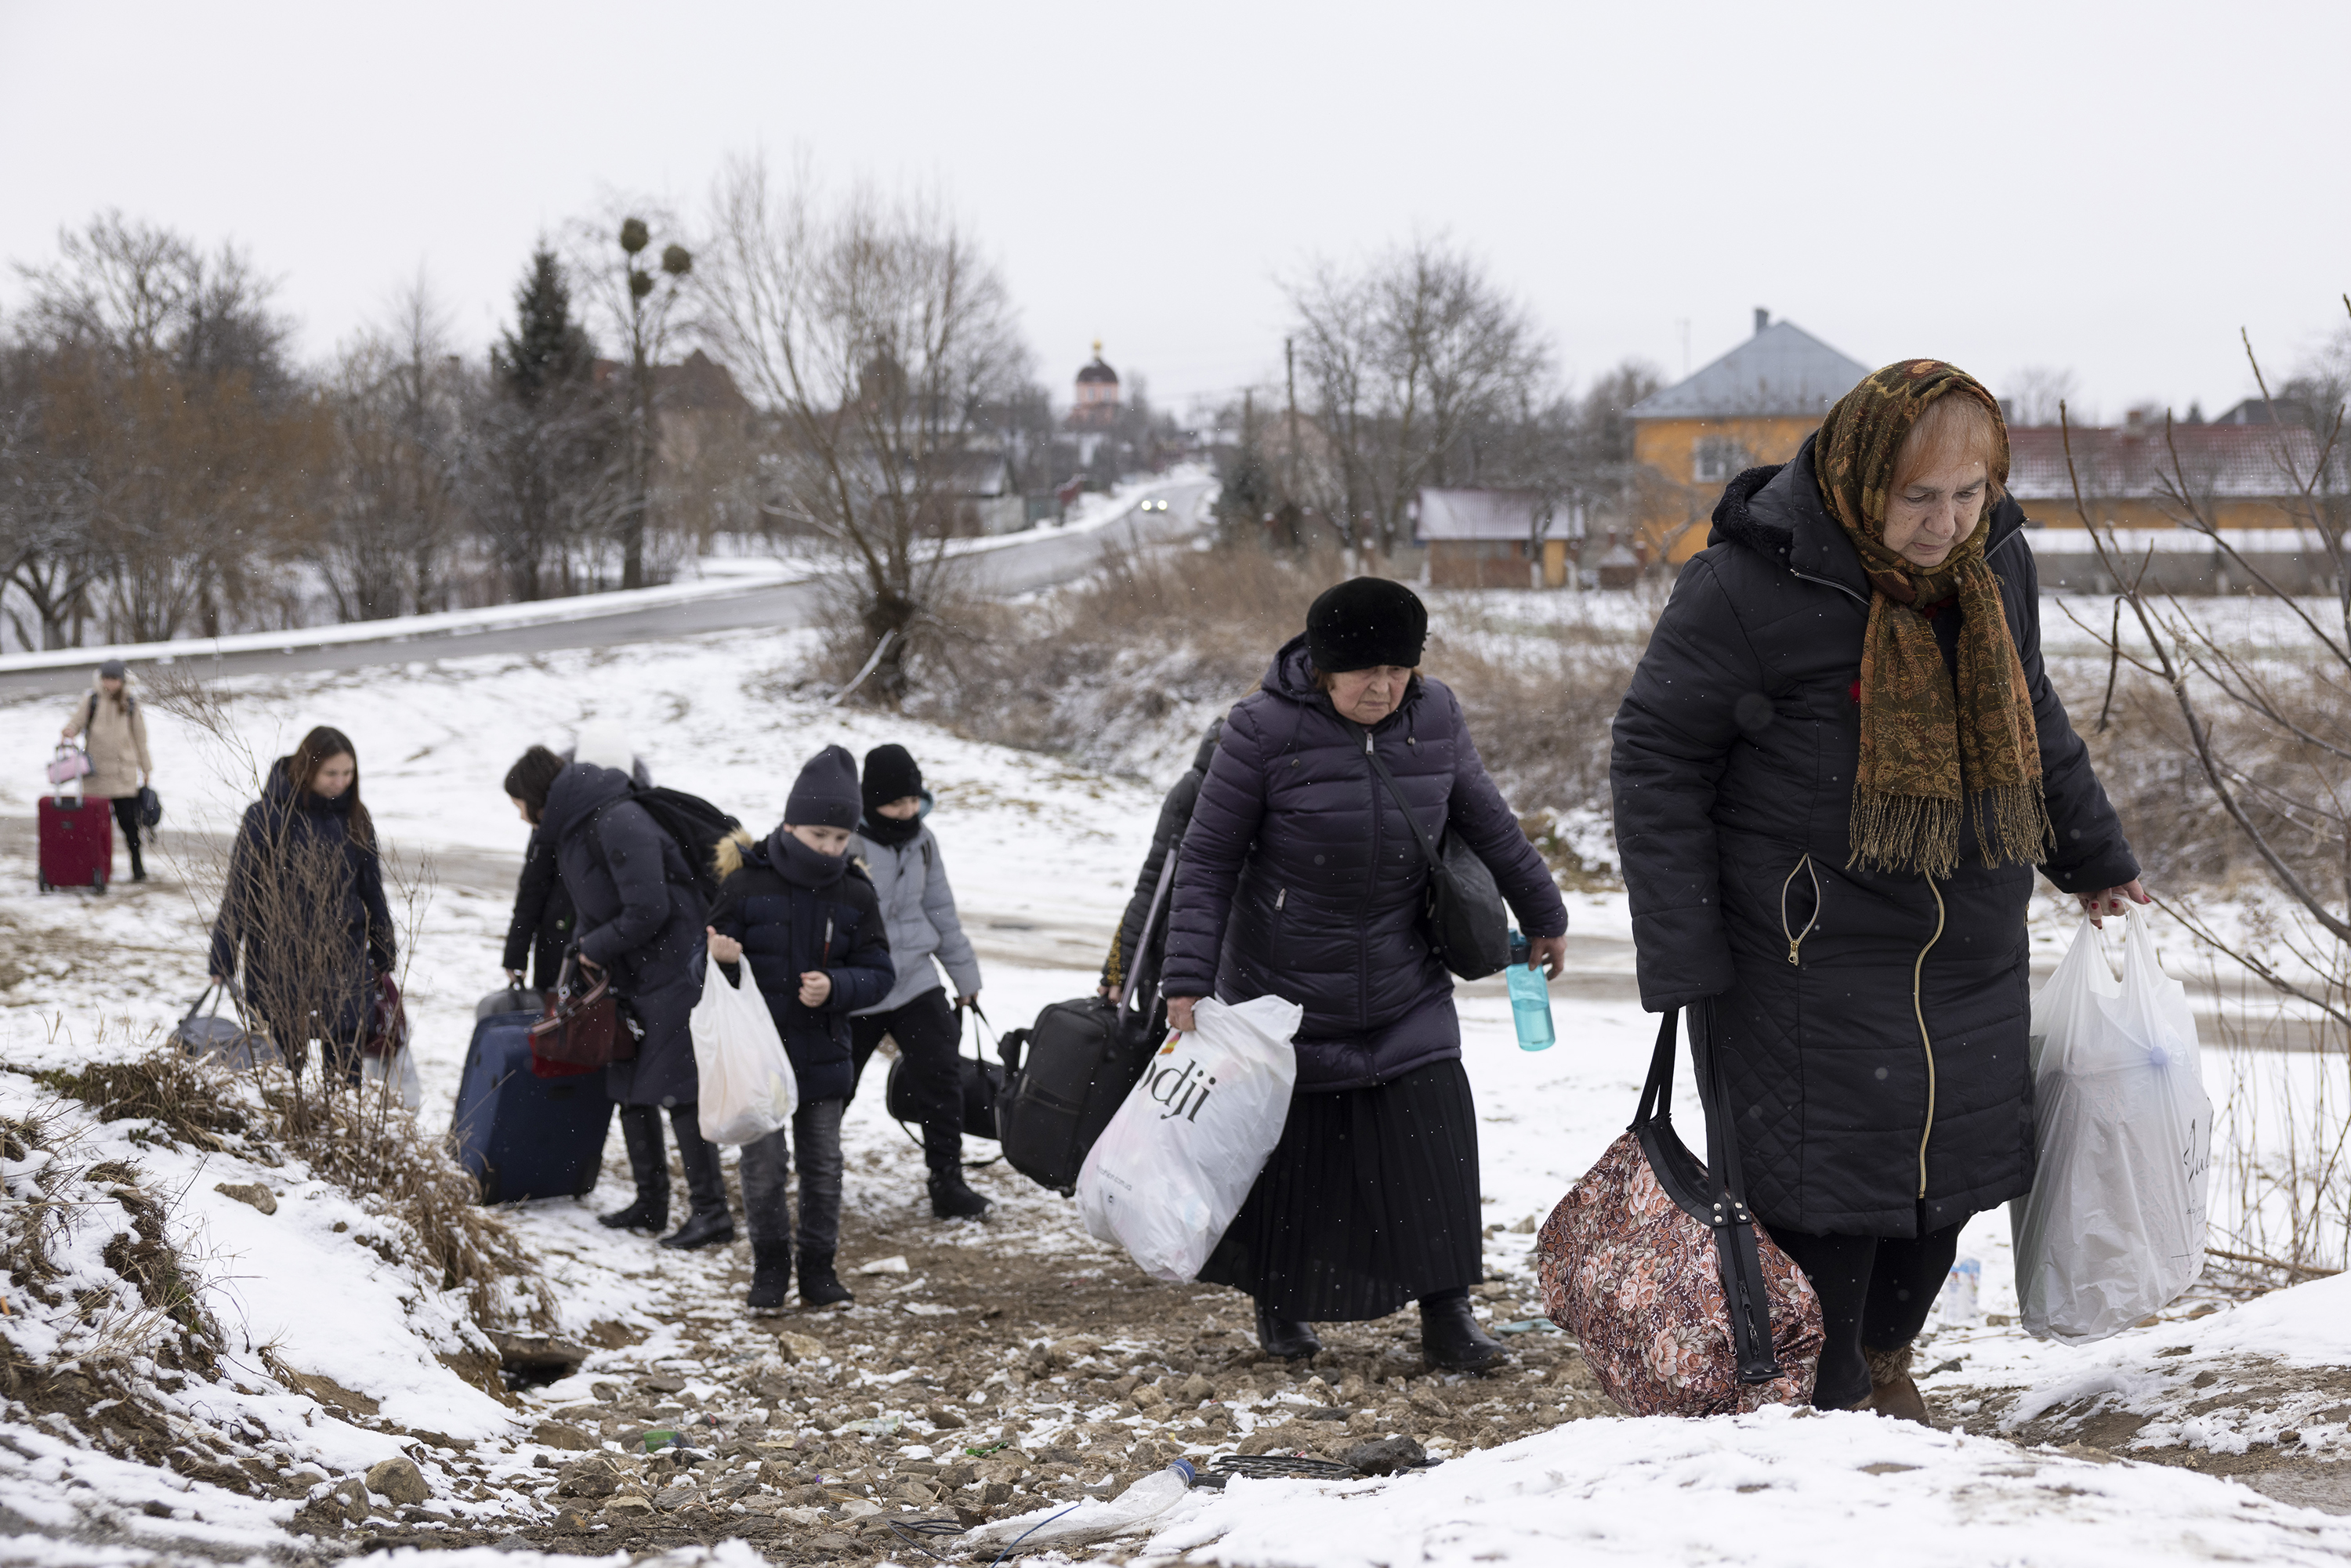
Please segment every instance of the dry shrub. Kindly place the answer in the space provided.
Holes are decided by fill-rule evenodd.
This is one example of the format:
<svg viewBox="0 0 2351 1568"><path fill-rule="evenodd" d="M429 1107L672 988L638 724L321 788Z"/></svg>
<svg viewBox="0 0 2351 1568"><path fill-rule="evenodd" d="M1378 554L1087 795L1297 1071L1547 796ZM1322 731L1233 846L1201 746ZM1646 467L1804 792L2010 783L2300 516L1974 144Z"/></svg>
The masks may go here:
<svg viewBox="0 0 2351 1568"><path fill-rule="evenodd" d="M2111 703L2102 688L2064 692L2072 716L2150 885L2242 895L2265 882L2266 869L2252 841L2215 802L2176 703L2160 681L2125 666L2115 680ZM2249 818L2288 863L2311 885L2341 885L2346 850L2338 818L2310 804L2351 799L2351 772L2301 744L2283 727L2239 706L2215 702L2202 711L2215 751L2233 775ZM2306 673L2273 673L2269 695L2305 732L2325 734L2341 726L2342 706L2328 684Z"/></svg>
<svg viewBox="0 0 2351 1568"><path fill-rule="evenodd" d="M138 1118L152 1121L168 1136L204 1146L222 1148L222 1134L239 1134L248 1131L246 1113L223 1098L216 1074L209 1073L178 1051L156 1051L129 1060L89 1063L77 1071L52 1070L33 1075L44 1085L88 1106L101 1123Z"/></svg>
<svg viewBox="0 0 2351 1568"><path fill-rule="evenodd" d="M974 738L1066 755L1090 766L1144 775L1158 774L1170 758L1187 758L1205 725L1256 686L1277 648L1301 630L1312 597L1345 574L1336 554L1282 559L1249 548L1146 553L1105 547L1102 570L1066 589L1019 604L964 601L941 630L941 651L906 709Z"/></svg>

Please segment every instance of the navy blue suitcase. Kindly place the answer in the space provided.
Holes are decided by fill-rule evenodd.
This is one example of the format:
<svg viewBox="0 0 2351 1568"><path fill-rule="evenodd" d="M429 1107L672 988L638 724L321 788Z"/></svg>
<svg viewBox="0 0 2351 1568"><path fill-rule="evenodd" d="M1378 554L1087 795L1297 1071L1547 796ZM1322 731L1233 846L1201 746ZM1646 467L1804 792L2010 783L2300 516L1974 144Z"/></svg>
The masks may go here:
<svg viewBox="0 0 2351 1568"><path fill-rule="evenodd" d="M601 1071L549 1080L532 1073L528 1030L541 1019L538 1012L509 1012L477 1021L462 1076L451 1130L460 1161L480 1182L483 1202L492 1204L534 1197L586 1196L596 1183L612 1109Z"/></svg>

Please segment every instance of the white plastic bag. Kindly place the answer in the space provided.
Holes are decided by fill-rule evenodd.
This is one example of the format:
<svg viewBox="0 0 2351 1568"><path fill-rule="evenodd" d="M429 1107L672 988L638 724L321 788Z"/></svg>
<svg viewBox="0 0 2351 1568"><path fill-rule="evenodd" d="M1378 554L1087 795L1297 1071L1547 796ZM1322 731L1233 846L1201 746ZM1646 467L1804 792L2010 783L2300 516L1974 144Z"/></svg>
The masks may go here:
<svg viewBox="0 0 2351 1568"><path fill-rule="evenodd" d="M421 1080L413 1050L403 1047L389 1058L368 1056L362 1060L362 1082L369 1085L390 1084L403 1106L412 1113L421 1108L423 1096Z"/></svg>
<svg viewBox="0 0 2351 1568"><path fill-rule="evenodd" d="M2124 972L2118 983L2105 963L2097 929L2085 919L2066 956L2034 999L2031 1032L2036 1102L2038 1170L2032 1192L2011 1205L2017 1285L2024 1327L2035 1336L2085 1343L2115 1334L2176 1299L2201 1273L2211 1112L2202 1082L2195 1024L2183 985L2162 973L2144 915L2126 916Z"/></svg>
<svg viewBox="0 0 2351 1568"><path fill-rule="evenodd" d="M1297 1070L1291 1038L1303 1017L1301 1006L1273 996L1229 1006L1207 997L1196 1004L1196 1031L1171 1034L1084 1160L1075 1190L1081 1215L1091 1236L1124 1245L1139 1267L1155 1278L1178 1282L1194 1280L1257 1179L1285 1125Z"/></svg>
<svg viewBox="0 0 2351 1568"><path fill-rule="evenodd" d="M719 964L706 961L703 988L688 1020L699 1079L698 1118L702 1136L715 1144L737 1145L753 1142L786 1126L798 1106L797 1082L777 1028L746 962L737 966L743 983L730 984Z"/></svg>

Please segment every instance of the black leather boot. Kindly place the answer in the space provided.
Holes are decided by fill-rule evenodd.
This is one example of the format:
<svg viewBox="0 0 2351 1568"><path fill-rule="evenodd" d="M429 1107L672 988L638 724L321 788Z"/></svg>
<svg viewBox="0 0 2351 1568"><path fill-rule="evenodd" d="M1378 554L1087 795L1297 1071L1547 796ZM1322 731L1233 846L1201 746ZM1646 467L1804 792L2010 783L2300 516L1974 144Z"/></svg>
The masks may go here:
<svg viewBox="0 0 2351 1568"><path fill-rule="evenodd" d="M949 1167L943 1170L933 1169L928 1177L928 1189L933 1216L937 1219L980 1218L988 1211L988 1201L968 1186L959 1167Z"/></svg>
<svg viewBox="0 0 2351 1568"><path fill-rule="evenodd" d="M834 1270L834 1254L804 1253L798 1260L800 1282L799 1291L801 1304L805 1307L819 1307L854 1301L853 1294L839 1280Z"/></svg>
<svg viewBox="0 0 2351 1568"><path fill-rule="evenodd" d="M1260 1301L1256 1307L1256 1331L1263 1352L1270 1357L1281 1360L1309 1359L1320 1352L1322 1345L1311 1324L1277 1317Z"/></svg>
<svg viewBox="0 0 2351 1568"><path fill-rule="evenodd" d="M684 1105L672 1110L672 1127L677 1140L691 1205L689 1217L677 1231L661 1240L660 1246L676 1249L693 1249L732 1242L736 1233L727 1202L717 1147L701 1137L696 1107Z"/></svg>
<svg viewBox="0 0 2351 1568"><path fill-rule="evenodd" d="M791 1250L788 1242L762 1243L755 1242L752 1247L754 1273L746 1305L755 1312L776 1312L783 1307L788 1293L791 1266Z"/></svg>
<svg viewBox="0 0 2351 1568"><path fill-rule="evenodd" d="M599 1216L601 1225L617 1228L640 1228L657 1231L666 1228L669 1210L669 1181L657 1108L631 1105L620 1108L619 1118L636 1189L636 1201L622 1208Z"/></svg>
<svg viewBox="0 0 2351 1568"><path fill-rule="evenodd" d="M1504 1353L1501 1344L1479 1328L1467 1294L1421 1301L1420 1306L1424 1358L1432 1368L1467 1372L1484 1372L1501 1360Z"/></svg>

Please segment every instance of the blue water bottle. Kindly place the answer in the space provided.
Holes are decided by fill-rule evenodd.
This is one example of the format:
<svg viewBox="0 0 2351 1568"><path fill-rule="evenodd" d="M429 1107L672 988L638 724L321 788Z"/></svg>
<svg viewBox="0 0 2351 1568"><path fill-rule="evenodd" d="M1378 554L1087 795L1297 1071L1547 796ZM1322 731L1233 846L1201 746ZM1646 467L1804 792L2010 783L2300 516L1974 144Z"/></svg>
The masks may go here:
<svg viewBox="0 0 2351 1568"><path fill-rule="evenodd" d="M1519 1043L1523 1051L1548 1050L1554 1042L1555 1037L1545 975L1530 964L1531 943L1524 935L1513 929L1510 940L1510 966L1506 972Z"/></svg>

